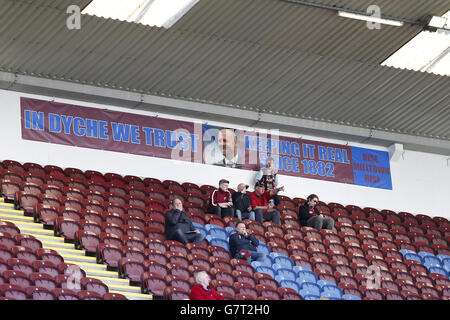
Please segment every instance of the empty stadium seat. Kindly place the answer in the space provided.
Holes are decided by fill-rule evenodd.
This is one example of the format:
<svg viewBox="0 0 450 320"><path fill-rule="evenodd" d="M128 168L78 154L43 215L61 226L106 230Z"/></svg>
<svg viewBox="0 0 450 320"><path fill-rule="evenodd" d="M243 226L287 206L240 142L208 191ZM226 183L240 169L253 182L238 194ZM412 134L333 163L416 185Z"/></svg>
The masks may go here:
<svg viewBox="0 0 450 320"><path fill-rule="evenodd" d="M45 288L51 291L57 287L56 279L48 274L36 272L34 272L29 275L29 279L33 282L36 287Z"/></svg>
<svg viewBox="0 0 450 320"><path fill-rule="evenodd" d="M56 297L52 290L46 288L35 286L30 286L25 289L26 293L31 300L56 300Z"/></svg>
<svg viewBox="0 0 450 320"><path fill-rule="evenodd" d="M28 299L28 295L25 290L25 288L23 288L17 285L11 284L1 284L0 287L0 296L8 298L11 298L15 300L26 300Z"/></svg>
<svg viewBox="0 0 450 320"><path fill-rule="evenodd" d="M300 270L297 272L297 276L296 281L301 287L301 284L307 282L312 283L316 283L318 280L317 275L311 271L304 270Z"/></svg>

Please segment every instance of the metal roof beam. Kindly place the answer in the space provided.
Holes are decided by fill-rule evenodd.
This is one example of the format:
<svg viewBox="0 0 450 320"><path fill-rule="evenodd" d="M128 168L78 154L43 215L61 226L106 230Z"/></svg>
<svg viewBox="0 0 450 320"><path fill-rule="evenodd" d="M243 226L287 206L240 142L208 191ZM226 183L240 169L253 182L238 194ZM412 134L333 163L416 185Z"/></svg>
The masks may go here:
<svg viewBox="0 0 450 320"><path fill-rule="evenodd" d="M341 11L349 13L357 14L362 15L369 16L368 12L362 11L354 10L346 8L333 6L322 4L301 0L282 0L284 1L303 5L308 6L336 11L336 12ZM425 21L407 19L390 16L382 15L379 18L397 21L413 25L418 25L424 27L427 25Z"/></svg>

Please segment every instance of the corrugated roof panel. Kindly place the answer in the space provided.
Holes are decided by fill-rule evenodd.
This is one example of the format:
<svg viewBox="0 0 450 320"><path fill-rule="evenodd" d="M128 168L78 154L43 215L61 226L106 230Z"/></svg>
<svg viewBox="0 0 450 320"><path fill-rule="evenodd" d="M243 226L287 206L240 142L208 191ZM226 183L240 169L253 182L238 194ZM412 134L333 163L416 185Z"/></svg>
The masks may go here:
<svg viewBox="0 0 450 320"><path fill-rule="evenodd" d="M380 30L371 30L367 28L365 22L338 17L335 11L316 8L295 4L283 1L267 0L251 0L247 1L235 0L222 1L218 0L199 1L180 21L171 28L175 30L180 30L202 34L211 35L230 40L256 43L260 45L269 45L288 49L295 48L322 55L326 55L379 64L400 48L405 43L421 31L419 26L406 25L400 28L386 25L382 25Z"/></svg>
<svg viewBox="0 0 450 320"><path fill-rule="evenodd" d="M412 20L419 20L428 14L437 15L442 15L450 9L450 0L394 0L396 1L388 0L379 0L375 1L371 0L307 0L304 2L309 2L317 4L321 4L358 11L365 12L369 6L376 5L381 8L382 15L387 16Z"/></svg>

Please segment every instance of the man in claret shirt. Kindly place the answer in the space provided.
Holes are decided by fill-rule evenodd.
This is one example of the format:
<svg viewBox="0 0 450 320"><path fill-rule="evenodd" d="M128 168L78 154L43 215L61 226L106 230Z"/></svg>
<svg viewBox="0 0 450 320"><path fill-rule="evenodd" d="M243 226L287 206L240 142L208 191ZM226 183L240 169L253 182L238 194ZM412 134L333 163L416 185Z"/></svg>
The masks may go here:
<svg viewBox="0 0 450 320"><path fill-rule="evenodd" d="M312 227L320 231L322 229L327 229L332 230L334 227L334 220L330 218L325 218L322 214L321 215L316 207L319 200L318 195L312 194L308 196L307 200L304 205L300 207L299 212L299 221L302 226L307 226Z"/></svg>
<svg viewBox="0 0 450 320"><path fill-rule="evenodd" d="M228 191L229 181L225 179L221 179L219 182L219 189L217 189L212 192L210 200L211 204L210 208L206 211L209 213L215 214L222 218L227 216L234 217L234 211L231 193Z"/></svg>

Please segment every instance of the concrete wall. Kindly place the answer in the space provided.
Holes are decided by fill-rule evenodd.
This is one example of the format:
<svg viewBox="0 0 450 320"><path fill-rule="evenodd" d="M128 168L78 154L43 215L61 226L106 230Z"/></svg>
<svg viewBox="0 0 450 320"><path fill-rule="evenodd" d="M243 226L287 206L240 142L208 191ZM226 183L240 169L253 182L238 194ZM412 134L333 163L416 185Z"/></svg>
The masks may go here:
<svg viewBox="0 0 450 320"><path fill-rule="evenodd" d="M54 98L0 90L0 131L2 144L0 150L0 160L9 159L21 162L34 162L43 165L52 164L64 167L74 167L83 170L96 170L104 173L111 172L127 175L134 175L142 177L154 177L163 180L168 179L187 182L216 185L221 178L228 178L233 189L239 182L253 183L256 172L162 159L136 155L22 140L21 136L20 115L20 96L49 100ZM279 176L279 184L285 186L285 195L292 197L305 197L314 192L325 202L337 202L344 205L351 204L363 207L372 207L397 211L406 211L416 214L425 214L450 218L450 210L446 202L450 194L450 161L447 156L405 150L400 160L391 163L391 170L393 190L387 190L288 176ZM58 102L65 102L78 105L153 116L154 113L63 99L54 99ZM302 135L302 139L307 139L347 145L347 141L326 139ZM381 147L363 144L349 143L354 146L386 151L388 150ZM198 122L203 120L163 115L159 113L160 117ZM207 121L210 124L241 128L232 124ZM281 136L301 137L280 131Z"/></svg>

